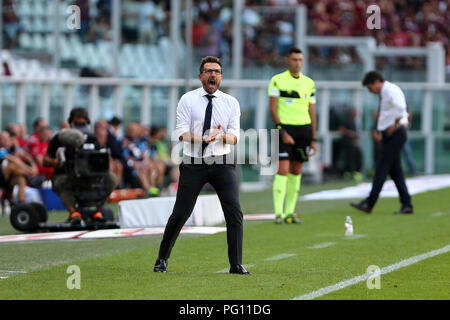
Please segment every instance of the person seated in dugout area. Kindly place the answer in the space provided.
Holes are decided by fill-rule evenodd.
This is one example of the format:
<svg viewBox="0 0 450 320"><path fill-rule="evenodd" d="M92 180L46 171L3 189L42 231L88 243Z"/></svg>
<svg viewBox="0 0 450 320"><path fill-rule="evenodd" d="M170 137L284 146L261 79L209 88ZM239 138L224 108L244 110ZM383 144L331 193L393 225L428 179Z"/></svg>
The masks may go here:
<svg viewBox="0 0 450 320"><path fill-rule="evenodd" d="M149 196L158 196L160 191L156 186L157 170L155 165L150 156L151 144L148 138L145 134L144 129L140 123L132 122L127 127L125 136L122 141L123 154L129 166L133 168L133 175L137 175L140 183Z"/></svg>
<svg viewBox="0 0 450 320"><path fill-rule="evenodd" d="M27 184L27 180L37 175L37 166L32 162L24 162L17 154L16 148L11 139L9 131L2 131L0 134L0 189L6 190L6 197L11 204L14 205L13 192L14 186L18 185L18 202L25 202L25 189Z"/></svg>
<svg viewBox="0 0 450 320"><path fill-rule="evenodd" d="M98 141L91 131L90 126L90 120L87 110L83 108L74 108L71 111L68 121L71 125L71 129L62 130L51 139L47 152L44 158L44 166L50 167L54 168L52 179L52 186L55 193L59 195L64 205L69 212L69 221L73 224L78 224L83 221L83 217L80 211L79 204L77 201L76 194L73 188L73 177L68 173L67 168L73 165L77 149L74 145L80 145L79 142L63 143L61 133L74 129L81 132L86 140L80 144L88 144L94 145L94 149L99 150L100 148ZM105 175L103 182L103 186L106 194L105 201L114 189L117 183L115 175L110 172ZM97 210L92 217L94 221L104 221L103 215L100 210L102 205L98 205ZM57 155L58 149L65 146L65 163ZM79 140L76 136L73 140Z"/></svg>
<svg viewBox="0 0 450 320"><path fill-rule="evenodd" d="M44 179L50 179L53 172L53 168L48 168L43 166L43 159L45 155L48 148L49 142L52 135L52 129L47 125L42 125L38 127L28 139L27 142L26 149L37 165L39 173Z"/></svg>
<svg viewBox="0 0 450 320"><path fill-rule="evenodd" d="M123 155L122 149L120 145L112 134L108 130L108 124L106 120L98 120L94 125L94 134L98 141L101 148L109 149L110 153L110 171L116 176L117 180L117 185L120 186L122 182L122 178L124 169L124 166L126 166L126 161Z"/></svg>

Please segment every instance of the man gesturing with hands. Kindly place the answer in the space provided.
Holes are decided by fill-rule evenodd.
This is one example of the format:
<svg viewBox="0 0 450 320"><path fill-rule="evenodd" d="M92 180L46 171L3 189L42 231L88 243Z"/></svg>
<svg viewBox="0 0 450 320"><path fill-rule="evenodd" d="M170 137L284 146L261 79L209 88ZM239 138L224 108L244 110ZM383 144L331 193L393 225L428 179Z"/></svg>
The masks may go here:
<svg viewBox="0 0 450 320"><path fill-rule="evenodd" d="M220 59L216 57L208 56L201 60L199 78L203 87L185 93L180 99L177 109L177 120L175 132L178 139L184 142L183 151L183 160L180 166L180 177L176 200L172 213L168 220L154 268L154 272L167 272L167 261L177 238L182 228L191 214L201 189L206 183L210 183L217 192L224 213L227 229L228 256L230 265L230 273L239 274L250 274L242 265L243 215L240 207L238 181L234 161L230 161L225 156L231 152L231 145L238 143L240 128L240 107L237 99L219 90L220 83L223 77ZM198 264L201 269L202 263L201 259Z"/></svg>

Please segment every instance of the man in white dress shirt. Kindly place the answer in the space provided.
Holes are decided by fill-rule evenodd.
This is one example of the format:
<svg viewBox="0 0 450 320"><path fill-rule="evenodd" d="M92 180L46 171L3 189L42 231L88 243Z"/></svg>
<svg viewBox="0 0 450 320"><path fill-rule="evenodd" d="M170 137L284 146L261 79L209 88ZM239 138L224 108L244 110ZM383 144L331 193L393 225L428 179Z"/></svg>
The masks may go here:
<svg viewBox="0 0 450 320"><path fill-rule="evenodd" d="M224 213L227 229L228 256L230 265L230 273L239 274L250 274L242 265L243 216L240 206L239 198L238 181L233 158L227 156L231 151L231 145L238 143L240 128L240 107L237 99L219 90L222 77L222 66L220 60L216 57L208 56L202 59L199 76L202 87L184 94L179 101L177 109L177 120L175 133L178 139L184 142L183 153L183 161L180 165L180 172L179 185L173 211L168 220L160 247L159 253L154 268L154 272L166 272L168 259L181 229L191 214L201 189L206 183L210 183L217 192Z"/></svg>
<svg viewBox="0 0 450 320"><path fill-rule="evenodd" d="M362 84L367 87L371 93L380 95L380 103L376 129L382 133L382 145L380 155L377 160L375 170L375 175L373 180L372 189L368 197L364 200L358 203L351 203L351 206L367 213L371 212L378 198L388 174L390 175L398 191L402 207L394 214L413 214L413 208L410 195L407 188L401 166L401 151L407 139L408 114L405 97L402 91L397 85L385 80L381 74L375 71L371 71L365 75Z"/></svg>

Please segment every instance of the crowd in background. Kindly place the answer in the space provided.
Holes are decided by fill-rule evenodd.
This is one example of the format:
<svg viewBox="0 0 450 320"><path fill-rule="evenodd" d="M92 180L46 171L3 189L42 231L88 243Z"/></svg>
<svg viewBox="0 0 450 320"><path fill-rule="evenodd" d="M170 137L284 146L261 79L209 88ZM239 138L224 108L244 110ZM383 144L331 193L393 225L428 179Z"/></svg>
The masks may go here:
<svg viewBox="0 0 450 320"><path fill-rule="evenodd" d="M148 127L136 122L130 123L121 135L121 119L114 117L108 121L102 119L95 122L92 127L92 133L97 138L100 148L108 149L110 153L110 170L116 177L118 182L117 189L130 188L142 188L146 196L172 195L176 194L178 179L178 168L171 163L170 156L170 146L167 140L167 132L165 128L157 126ZM25 201L25 186L39 188L45 180L51 180L53 169L43 166L43 159L47 151L50 140L55 133L49 126L45 119L39 118L33 122L33 132L28 136L26 125L15 123L9 123L0 133L0 152L1 182L0 189L5 192L12 192L14 186L19 185L18 201ZM64 121L60 124L59 131L70 127L68 122Z"/></svg>
<svg viewBox="0 0 450 320"><path fill-rule="evenodd" d="M374 1L366 0L246 0L242 15L244 64L260 66L265 65L281 66L283 62L282 57L288 48L294 44L295 14L293 7L300 3L305 4L308 9L308 34L323 36L373 36L379 46L424 46L430 41L437 41L443 44L446 54L446 65L450 66L450 50L448 21L450 20L450 0L404 0L396 1L380 0L375 3L380 7L381 19L381 30L371 30L367 28L367 8ZM233 38L232 28L233 18L233 0L193 0L193 46L200 56L211 55L230 58ZM137 43L156 44L159 39L170 35L170 0L121 0L122 43ZM111 41L111 0L98 0L94 7L89 0L77 0L73 2L81 8L81 28L78 33L84 42ZM309 57L310 61L319 65L344 65L361 61L354 48L312 47ZM13 0L3 0L3 30L6 47L11 43L17 43L17 36L21 29L19 19L14 11ZM402 66L419 68L423 67L424 59L415 58L389 59L379 58L377 67L381 68L387 63L397 62ZM182 15L181 19L184 28L186 14L184 0L181 4Z"/></svg>

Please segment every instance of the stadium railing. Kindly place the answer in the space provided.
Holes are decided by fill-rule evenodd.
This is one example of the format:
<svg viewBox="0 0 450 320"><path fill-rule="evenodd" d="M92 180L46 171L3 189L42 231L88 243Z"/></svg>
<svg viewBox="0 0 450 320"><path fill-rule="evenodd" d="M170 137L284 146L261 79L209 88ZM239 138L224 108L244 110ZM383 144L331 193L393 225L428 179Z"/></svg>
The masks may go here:
<svg viewBox="0 0 450 320"><path fill-rule="evenodd" d="M162 102L157 122L161 125L165 125L170 133L174 128L176 120L176 108L179 97L188 89L199 86L198 80L169 79L87 78L53 79L27 79L11 77L0 77L0 122L3 128L8 121L29 124L38 116L48 119L57 119L53 126L66 118L72 108L80 105L80 94L76 95L75 88L82 86L88 88L84 98L93 121L100 118L105 118L104 109L100 107L102 89L106 87L112 88L112 93L109 101L113 103L112 112L122 118L130 104L124 96L124 90L131 87L140 91L140 95L134 97L133 112L137 113L132 116L147 125L156 123L153 114L156 95ZM447 105L450 100L450 83L442 84L403 82L398 84L405 92L409 107L419 119L410 131L410 139L423 139L423 148L420 152L423 162L422 171L429 174L439 171L450 171L445 164L436 165L443 162L450 151L445 146L450 139L450 116ZM369 94L359 81L316 81L318 101L317 107L319 140L321 144L320 162L329 166L333 161L333 141L340 136L337 130L330 128L330 112L335 106L343 103L359 110L363 136L363 152L371 154L370 134L372 113L378 106L378 101L375 96ZM268 80L223 80L221 87L226 91L236 96L240 101L243 114L241 125L244 129L253 128L257 129L272 128L268 108L267 88ZM34 85L41 98L28 101L26 88ZM64 87L61 102L53 102L53 86ZM15 97L5 97L6 88ZM371 160L366 159L364 164L371 166ZM440 141L439 150L436 150L436 141ZM412 93L413 104L407 99ZM7 110L15 110L15 115L10 114ZM4 108L9 104L9 109Z"/></svg>

